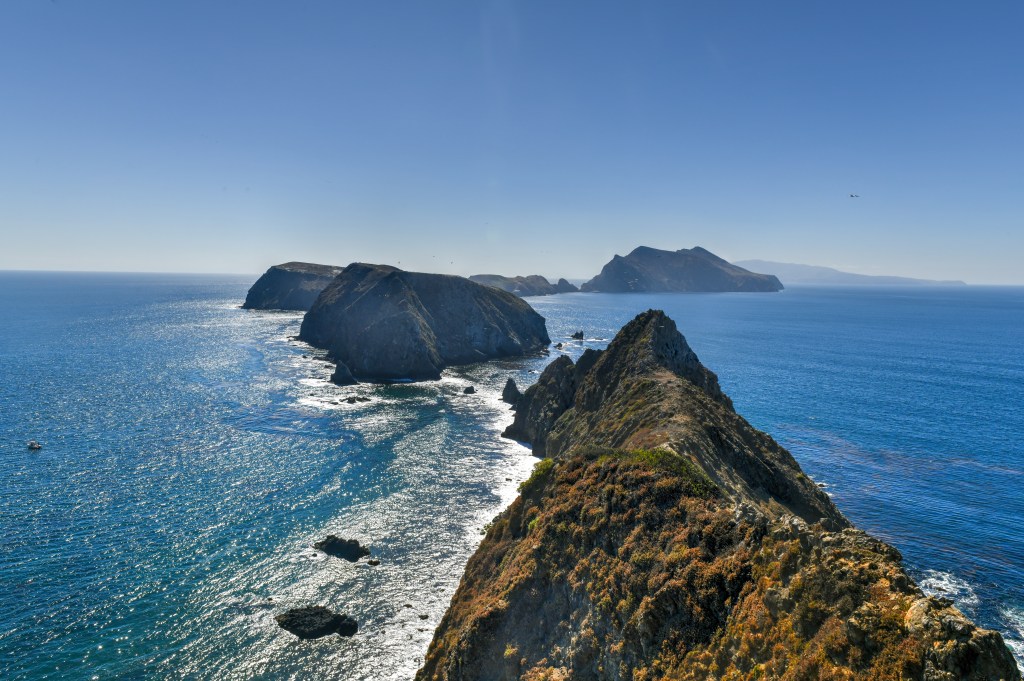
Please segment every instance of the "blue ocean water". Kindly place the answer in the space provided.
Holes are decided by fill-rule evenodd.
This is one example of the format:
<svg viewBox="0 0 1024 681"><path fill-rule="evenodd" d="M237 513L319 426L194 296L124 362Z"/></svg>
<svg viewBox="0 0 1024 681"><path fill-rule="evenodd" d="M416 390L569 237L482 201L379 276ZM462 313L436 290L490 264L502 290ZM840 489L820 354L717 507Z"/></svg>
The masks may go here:
<svg viewBox="0 0 1024 681"><path fill-rule="evenodd" d="M326 381L331 368L294 337L301 315L238 310L251 277L25 273L0 273L0 594L0 678L286 678L407 679L412 676L486 522L511 499L534 461L523 447L497 436L512 417L498 398L507 376L527 385L554 355L453 369L438 383L340 388ZM589 340L565 347L570 354L604 345L624 322L648 307L665 308L748 420L786 445L855 523L901 548L911 569L928 589L948 595L981 623L1002 630L1020 658L1024 646L1024 288L911 289L913 290L795 289L772 295L567 295L531 299L557 341L582 328ZM357 637L300 641L278 629L272 616L292 605L316 603L354 614L362 626ZM309 546L330 531L371 545L380 567L326 559ZM24 446L33 437L45 445L36 453ZM371 402L347 404L353 394Z"/></svg>

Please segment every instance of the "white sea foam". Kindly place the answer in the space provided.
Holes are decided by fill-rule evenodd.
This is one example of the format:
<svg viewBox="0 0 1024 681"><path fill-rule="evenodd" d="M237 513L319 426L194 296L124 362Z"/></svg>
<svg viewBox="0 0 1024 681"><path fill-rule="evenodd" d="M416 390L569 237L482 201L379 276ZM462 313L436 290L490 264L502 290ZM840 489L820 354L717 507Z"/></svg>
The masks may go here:
<svg viewBox="0 0 1024 681"><path fill-rule="evenodd" d="M1002 632L1006 644L1013 654L1022 673L1024 673L1024 608L1018 607L1007 607L999 609L1004 626Z"/></svg>
<svg viewBox="0 0 1024 681"><path fill-rule="evenodd" d="M957 607L965 611L972 611L979 605L980 600L975 591L967 581L950 573L933 570L927 570L923 579L919 580L919 585L924 592L929 595L948 598L954 601Z"/></svg>

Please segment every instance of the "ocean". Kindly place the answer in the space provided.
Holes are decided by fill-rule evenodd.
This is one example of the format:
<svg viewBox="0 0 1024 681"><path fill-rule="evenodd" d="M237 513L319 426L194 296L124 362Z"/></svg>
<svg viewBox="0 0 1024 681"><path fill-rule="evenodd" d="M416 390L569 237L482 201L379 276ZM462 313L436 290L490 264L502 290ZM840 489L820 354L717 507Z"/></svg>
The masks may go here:
<svg viewBox="0 0 1024 681"><path fill-rule="evenodd" d="M295 340L302 315L238 309L255 277L0 272L0 607L0 679L152 679L411 679L487 522L510 501L535 461L525 447L499 437L512 416L499 394L508 376L525 388L556 354L450 369L441 382L340 387L328 383L331 368L314 350ZM971 287L894 289L793 288L778 294L573 294L529 299L570 355L603 346L626 321L647 308L665 309L748 421L778 439L858 526L900 548L912 573L928 591L948 596L980 624L1001 630L1020 661L1024 651L1024 288ZM272 617L290 606L321 603L354 616L361 625L356 637L300 641L278 628ZM328 533L361 540L382 563L376 567L323 557L310 546ZM585 342L566 342L577 329L585 331ZM44 444L37 452L25 447L31 438Z"/></svg>

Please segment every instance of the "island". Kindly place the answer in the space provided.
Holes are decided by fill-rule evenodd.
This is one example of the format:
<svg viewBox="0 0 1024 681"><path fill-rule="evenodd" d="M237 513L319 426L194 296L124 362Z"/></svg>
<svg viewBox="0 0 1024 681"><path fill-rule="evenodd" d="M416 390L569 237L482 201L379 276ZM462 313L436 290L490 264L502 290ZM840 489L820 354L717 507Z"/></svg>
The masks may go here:
<svg viewBox="0 0 1024 681"><path fill-rule="evenodd" d="M857 274L820 266L759 260L734 261L733 265L751 270L772 274L785 281L787 285L852 286L966 286L965 282L958 280L932 280L895 276Z"/></svg>
<svg viewBox="0 0 1024 681"><path fill-rule="evenodd" d="M616 255L602 269L601 273L581 286L581 291L618 293L627 292L778 292L784 287L776 276L754 273L732 264L701 247L669 251L640 246L625 256Z"/></svg>
<svg viewBox="0 0 1024 681"><path fill-rule="evenodd" d="M345 268L321 293L303 320L298 338L327 352L337 366L331 380L340 384L362 381L437 380L445 367L540 352L550 343L544 320L528 303L515 295L456 276L410 272L392 266L355 263Z"/></svg>
<svg viewBox="0 0 1024 681"><path fill-rule="evenodd" d="M343 269L339 267L301 262L290 262L270 267L251 287L242 306L244 309L308 311L319 295Z"/></svg>
<svg viewBox="0 0 1024 681"><path fill-rule="evenodd" d="M563 278L559 279L557 283L553 285L545 277L538 275L508 277L492 274L470 275L469 279L477 283L507 291L521 297L550 295L562 293L579 292L578 288Z"/></svg>
<svg viewBox="0 0 1024 681"><path fill-rule="evenodd" d="M648 310L626 325L603 352L590 350L575 363L560 355L516 402L515 421L508 435L529 438L541 459L515 501L489 525L434 636L417 680L603 679L920 679L948 681L1021 678L1013 658L998 632L978 628L947 599L926 596L904 570L898 550L856 529L784 448L739 416L713 373L702 365L672 321L662 311Z"/></svg>

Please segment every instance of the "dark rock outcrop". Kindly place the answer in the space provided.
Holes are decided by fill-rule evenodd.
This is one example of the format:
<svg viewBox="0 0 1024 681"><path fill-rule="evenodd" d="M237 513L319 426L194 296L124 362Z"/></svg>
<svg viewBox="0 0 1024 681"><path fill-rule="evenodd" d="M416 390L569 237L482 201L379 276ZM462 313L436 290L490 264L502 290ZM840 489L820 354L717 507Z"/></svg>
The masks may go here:
<svg viewBox="0 0 1024 681"><path fill-rule="evenodd" d="M335 634L347 637L352 636L358 632L358 623L353 619L345 615L335 613L322 606L312 606L292 609L275 617L276 621L280 627L302 639L313 639Z"/></svg>
<svg viewBox="0 0 1024 681"><path fill-rule="evenodd" d="M558 284L553 285L544 277L536 275L509 277L491 274L481 274L479 275L471 275L469 279L479 284L496 288L509 292L521 297L551 295L561 293L578 291L578 289L564 279L559 279Z"/></svg>
<svg viewBox="0 0 1024 681"><path fill-rule="evenodd" d="M736 414L713 373L704 367L665 314L649 310L627 324L604 352L588 351L575 365L564 355L554 360L519 402L512 435L533 442L534 454L546 455L520 489L520 497L491 524L434 636L418 679L472 680L551 679L809 679L1020 680L1016 665L998 633L978 628L946 600L926 597L905 572L899 551L855 529L784 448Z"/></svg>
<svg viewBox="0 0 1024 681"><path fill-rule="evenodd" d="M555 285L555 293L568 293L579 292L579 288L563 278L560 278Z"/></svg>
<svg viewBox="0 0 1024 681"><path fill-rule="evenodd" d="M249 289L243 308L268 310L272 309L306 311L310 309L318 296L343 269L339 267L299 262L290 262L270 267Z"/></svg>
<svg viewBox="0 0 1024 681"><path fill-rule="evenodd" d="M512 405L516 405L521 396L521 394L513 378L509 378L504 387L502 393L502 400Z"/></svg>
<svg viewBox="0 0 1024 681"><path fill-rule="evenodd" d="M407 272L393 267L356 263L345 268L322 293L303 320L299 338L326 351L339 366L333 378L336 382L438 379L446 366L472 363L499 357L518 356L540 351L550 343L543 318L524 301L511 294L455 276Z"/></svg>
<svg viewBox="0 0 1024 681"><path fill-rule="evenodd" d="M475 394L475 387L473 386L467 386L463 391L464 394Z"/></svg>
<svg viewBox="0 0 1024 681"><path fill-rule="evenodd" d="M370 555L370 551L368 548L361 546L357 540L346 539L342 539L334 535L329 535L324 539L314 543L313 547L331 556L341 558L351 562L356 562L362 557Z"/></svg>
<svg viewBox="0 0 1024 681"><path fill-rule="evenodd" d="M617 255L603 267L601 273L581 286L581 291L612 292L774 292L784 289L781 283L775 276L754 273L732 264L700 247L675 251L666 251L642 246L635 249L625 257Z"/></svg>

